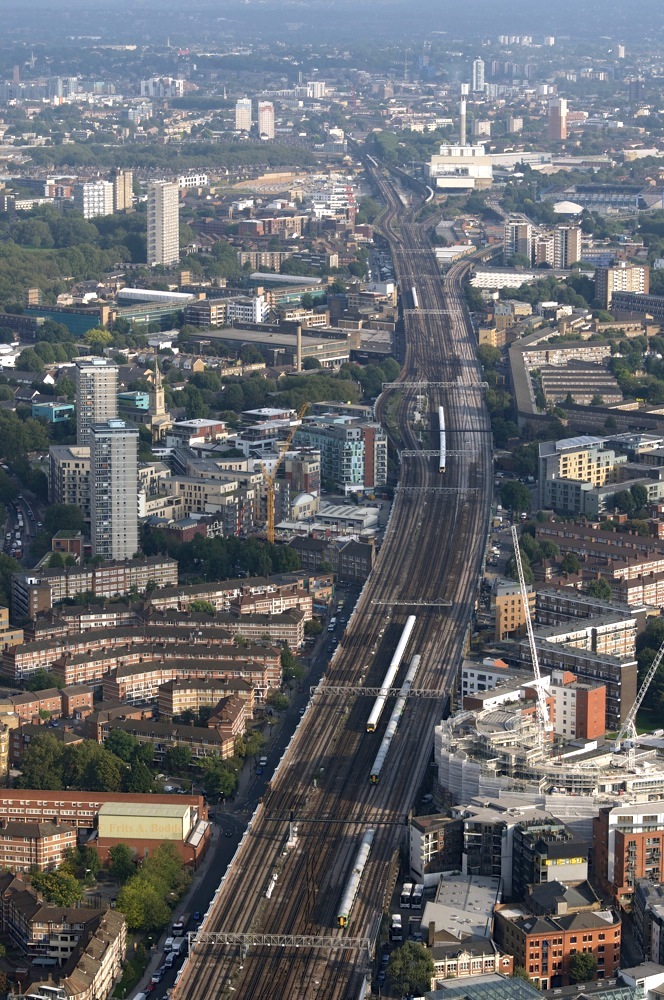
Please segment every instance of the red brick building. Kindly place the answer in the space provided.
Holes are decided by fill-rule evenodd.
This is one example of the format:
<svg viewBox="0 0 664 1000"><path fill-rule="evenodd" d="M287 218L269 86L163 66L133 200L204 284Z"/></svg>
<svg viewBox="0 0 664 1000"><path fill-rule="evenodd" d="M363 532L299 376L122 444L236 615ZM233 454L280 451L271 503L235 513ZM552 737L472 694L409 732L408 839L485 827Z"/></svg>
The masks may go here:
<svg viewBox="0 0 664 1000"><path fill-rule="evenodd" d="M35 868L41 871L53 870L64 862L66 850L75 848L77 843L76 829L70 825L47 822L38 823L14 821L10 821L0 826L0 866L7 868L14 872L29 872Z"/></svg>

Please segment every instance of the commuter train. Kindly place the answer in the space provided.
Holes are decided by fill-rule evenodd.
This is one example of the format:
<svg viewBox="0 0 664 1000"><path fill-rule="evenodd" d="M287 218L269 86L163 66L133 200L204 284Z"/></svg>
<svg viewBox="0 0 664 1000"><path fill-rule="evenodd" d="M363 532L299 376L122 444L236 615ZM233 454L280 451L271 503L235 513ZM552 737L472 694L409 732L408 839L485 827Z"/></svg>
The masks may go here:
<svg viewBox="0 0 664 1000"><path fill-rule="evenodd" d="M444 410L443 406L439 406L438 411L439 418L440 440L439 471L440 473L444 473L446 469L446 442L445 419Z"/></svg>
<svg viewBox="0 0 664 1000"><path fill-rule="evenodd" d="M416 622L416 617L411 615L407 620L401 636L381 686L380 693L375 702L367 723L367 732L374 732L384 708L388 695L389 690L393 685L407 645Z"/></svg>
<svg viewBox="0 0 664 1000"><path fill-rule="evenodd" d="M411 289L411 293L413 306L414 309L420 309L419 303L419 299L416 287L414 285Z"/></svg>
<svg viewBox="0 0 664 1000"><path fill-rule="evenodd" d="M420 654L415 654L412 659L411 663L389 722L379 750L370 773L370 780L371 784L377 784L390 748L391 743L397 731L401 716L404 710L408 694L412 686L419 668L421 659Z"/></svg>
<svg viewBox="0 0 664 1000"><path fill-rule="evenodd" d="M352 872L345 889L337 915L338 926L346 928L357 896L363 872L369 856L375 833L374 829L369 829L364 835L359 849L356 856Z"/></svg>

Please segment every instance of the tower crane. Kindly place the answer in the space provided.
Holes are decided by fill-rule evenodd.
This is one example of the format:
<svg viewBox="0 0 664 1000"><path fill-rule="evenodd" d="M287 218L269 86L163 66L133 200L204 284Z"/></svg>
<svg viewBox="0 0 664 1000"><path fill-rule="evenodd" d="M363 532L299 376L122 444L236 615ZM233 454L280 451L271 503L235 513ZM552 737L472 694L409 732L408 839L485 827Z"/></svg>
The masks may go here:
<svg viewBox="0 0 664 1000"><path fill-rule="evenodd" d="M538 744L541 756L545 756L545 734L553 731L553 726L551 722L542 684L538 657L531 618L528 597L519 545L518 530L514 524L511 529L515 559L523 605L525 621L531 656L536 689L537 703L536 717L538 733Z"/></svg>
<svg viewBox="0 0 664 1000"><path fill-rule="evenodd" d="M664 642L660 647L645 677L637 696L628 713L621 727L616 740L616 747L620 746L625 739L630 741L627 752L628 770L634 771L636 760L635 742L637 738L636 719L638 712L644 700L650 685L664 657Z"/></svg>
<svg viewBox="0 0 664 1000"><path fill-rule="evenodd" d="M267 499L267 527L266 534L268 543L274 543L275 535L275 483L278 471L297 430L297 423L291 429L285 441L278 447L278 458L271 473L267 469L264 464L260 462L260 468L266 483ZM309 402L305 402L296 415L299 423L308 410Z"/></svg>

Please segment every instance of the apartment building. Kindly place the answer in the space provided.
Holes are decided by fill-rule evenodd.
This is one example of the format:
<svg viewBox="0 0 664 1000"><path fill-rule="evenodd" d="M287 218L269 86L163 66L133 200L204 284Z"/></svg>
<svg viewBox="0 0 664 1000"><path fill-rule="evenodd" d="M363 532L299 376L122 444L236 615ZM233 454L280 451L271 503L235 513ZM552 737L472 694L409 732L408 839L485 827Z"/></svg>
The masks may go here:
<svg viewBox="0 0 664 1000"><path fill-rule="evenodd" d="M655 883L664 882L662 866L662 852L664 845L664 804L662 800L617 807L602 807L593 822L593 845L596 875L602 888L613 896L617 905L630 908L637 880L642 878Z"/></svg>
<svg viewBox="0 0 664 1000"><path fill-rule="evenodd" d="M159 718L166 720L176 718L187 712L199 713L201 708L214 707L231 695L244 703L247 720L253 718L255 702L254 686L247 679L225 675L215 679L205 679L197 677L187 680L181 679L169 681L158 687L157 699Z"/></svg>
<svg viewBox="0 0 664 1000"><path fill-rule="evenodd" d="M118 366L101 357L82 357L75 361L77 443L79 447L90 446L90 429L93 424L104 423L117 417L117 394ZM83 454L79 460L84 461Z"/></svg>
<svg viewBox="0 0 664 1000"><path fill-rule="evenodd" d="M138 521L138 429L118 419L111 419L104 423L93 423L90 428L90 468L91 535L93 556L99 556L105 561L132 559L139 550Z"/></svg>
<svg viewBox="0 0 664 1000"><path fill-rule="evenodd" d="M511 636L516 637L525 635L526 629L526 620L524 602L519 586L511 582L499 581L492 594L492 605L495 616L495 624L494 637L497 641L501 641ZM534 618L536 593L532 587L528 586L528 605L531 618Z"/></svg>
<svg viewBox="0 0 664 1000"><path fill-rule="evenodd" d="M588 844L576 838L564 824L556 820L533 819L520 822L514 828L512 844L512 898L516 900L526 900L531 886L553 881L574 883L585 881L588 876Z"/></svg>
<svg viewBox="0 0 664 1000"><path fill-rule="evenodd" d="M114 214L114 187L112 183L102 180L73 184L73 206L82 213L85 219L89 219Z"/></svg>
<svg viewBox="0 0 664 1000"><path fill-rule="evenodd" d="M258 131L261 138L270 140L275 138L275 115L273 103L268 101L258 101L258 114L257 118L258 124Z"/></svg>
<svg viewBox="0 0 664 1000"><path fill-rule="evenodd" d="M606 448L606 439L585 435L574 438L543 442L539 444L538 497L538 505L540 509L552 508L555 497L552 485L560 479L589 484L593 487L602 486L619 480L619 465L626 463L626 457L618 455L611 449Z"/></svg>
<svg viewBox="0 0 664 1000"><path fill-rule="evenodd" d="M85 521L90 523L90 446L60 445L50 445L49 450L48 467L49 499L51 503L75 505L81 509Z"/></svg>
<svg viewBox="0 0 664 1000"><path fill-rule="evenodd" d="M179 262L179 190L176 183L159 180L150 182L148 189L147 255L148 265L172 266Z"/></svg>
<svg viewBox="0 0 664 1000"><path fill-rule="evenodd" d="M280 656L273 654L269 659L225 658L187 660L175 658L167 661L159 660L118 665L112 674L105 674L101 677L104 701L120 701L129 705L144 705L158 702L160 689L163 685L173 681L200 680L221 681L228 678L230 683L240 679L252 687L256 704L263 704L270 688L279 689L282 678Z"/></svg>
<svg viewBox="0 0 664 1000"><path fill-rule="evenodd" d="M566 99L560 98L556 98L549 103L548 120L548 124L549 138L553 141L558 142L567 140L567 124L568 104Z"/></svg>
<svg viewBox="0 0 664 1000"><path fill-rule="evenodd" d="M409 825L409 851L411 876L418 883L428 886L438 885L441 873L460 870L463 842L463 823L461 819L435 815L411 818Z"/></svg>
<svg viewBox="0 0 664 1000"><path fill-rule="evenodd" d="M599 683L586 683L578 681L575 675L568 671L554 671L551 675L550 693L554 700L553 723L555 733L569 739L593 739L603 737L606 731L606 685Z"/></svg>
<svg viewBox="0 0 664 1000"><path fill-rule="evenodd" d="M59 867L66 860L66 851L77 848L77 835L74 827L50 822L36 823L10 821L0 826L0 864L13 872L50 871Z"/></svg>
<svg viewBox="0 0 664 1000"><path fill-rule="evenodd" d="M236 131L250 132L252 125L252 103L251 98L241 98L236 102L235 109L235 127Z"/></svg>
<svg viewBox="0 0 664 1000"><path fill-rule="evenodd" d="M233 756L235 747L235 739L222 734L218 729L211 727L198 727L194 726L174 727L170 722L159 722L151 720L130 720L114 719L101 724L102 737L104 741L111 732L118 731L129 733L142 745L151 745L154 749L154 758L156 763L162 764L168 750L175 747L186 747L190 749L194 759L198 760L210 757L219 757L223 759Z"/></svg>
<svg viewBox="0 0 664 1000"><path fill-rule="evenodd" d="M606 267L598 266L595 270L595 284L596 296L602 304L602 308L610 310L612 306L614 293L619 292L633 293L646 296L649 292L649 266L633 264L622 261Z"/></svg>

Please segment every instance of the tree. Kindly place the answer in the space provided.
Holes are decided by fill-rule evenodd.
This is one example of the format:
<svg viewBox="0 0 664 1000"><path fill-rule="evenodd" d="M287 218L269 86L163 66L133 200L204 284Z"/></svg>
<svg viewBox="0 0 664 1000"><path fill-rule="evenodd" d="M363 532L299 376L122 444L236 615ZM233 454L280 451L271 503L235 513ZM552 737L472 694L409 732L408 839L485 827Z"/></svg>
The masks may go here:
<svg viewBox="0 0 664 1000"><path fill-rule="evenodd" d="M531 981L527 971L523 966L518 965L513 968L514 970L511 978L519 978L529 982Z"/></svg>
<svg viewBox="0 0 664 1000"><path fill-rule="evenodd" d="M287 709L289 704L289 698L277 689L269 689L266 698L266 703L276 711L281 711Z"/></svg>
<svg viewBox="0 0 664 1000"><path fill-rule="evenodd" d="M136 866L131 849L125 843L119 843L109 848L108 865L109 873L114 880L121 884L123 884L132 876L136 873Z"/></svg>
<svg viewBox="0 0 664 1000"><path fill-rule="evenodd" d="M584 983L597 980L598 964L596 956L591 952L578 952L571 957L569 969L571 976L576 983Z"/></svg>
<svg viewBox="0 0 664 1000"><path fill-rule="evenodd" d="M634 502L636 510L643 508L648 504L648 493L647 488L639 484L634 484L630 489L630 493Z"/></svg>
<svg viewBox="0 0 664 1000"><path fill-rule="evenodd" d="M310 370L319 369L322 367L321 363L319 359L315 357L305 357L302 362L302 366L303 370Z"/></svg>
<svg viewBox="0 0 664 1000"><path fill-rule="evenodd" d="M52 872L36 872L31 877L33 886L44 895L46 900L62 907L75 907L82 895L82 889L81 885L74 875L66 871L54 871Z"/></svg>
<svg viewBox="0 0 664 1000"><path fill-rule="evenodd" d="M304 632L307 637L315 637L321 634L323 630L323 626L319 619L313 618L305 622L304 627Z"/></svg>
<svg viewBox="0 0 664 1000"><path fill-rule="evenodd" d="M237 786L237 775L228 763L217 758L207 758L201 766L205 784L208 794L222 798L226 798L232 796Z"/></svg>
<svg viewBox="0 0 664 1000"><path fill-rule="evenodd" d="M46 509L44 516L43 523L44 531L52 537L58 530L63 530L84 531L84 526L83 513L79 507L75 505L63 504L53 504Z"/></svg>
<svg viewBox="0 0 664 1000"><path fill-rule="evenodd" d="M129 763L135 755L139 745L138 740L129 733L123 730L118 729L110 731L104 742L104 747L109 751L125 762Z"/></svg>
<svg viewBox="0 0 664 1000"><path fill-rule="evenodd" d="M25 683L25 688L30 691L37 691L55 687L60 688L64 687L64 680L58 675L44 669L38 669Z"/></svg>
<svg viewBox="0 0 664 1000"><path fill-rule="evenodd" d="M501 502L506 508L516 512L529 512L531 504L531 495L530 491L524 484L514 481L508 481L501 486Z"/></svg>
<svg viewBox="0 0 664 1000"><path fill-rule="evenodd" d="M432 978L434 974L434 962L428 950L421 944L409 941L399 948L392 952L387 969L388 976L395 990L401 996L413 993L423 994L430 991Z"/></svg>
<svg viewBox="0 0 664 1000"><path fill-rule="evenodd" d="M140 760L134 760L130 767L126 770L122 778L122 790L126 792L147 794L153 791L153 780L152 775L146 764Z"/></svg>
<svg viewBox="0 0 664 1000"><path fill-rule="evenodd" d="M586 587L586 592L591 596L599 599L610 600L613 594L611 586L605 579L601 578L602 579L591 580Z"/></svg>
<svg viewBox="0 0 664 1000"><path fill-rule="evenodd" d="M165 755L164 764L168 771L180 772L187 771L191 765L192 761L192 754L191 749L187 746L175 746L168 749Z"/></svg>
<svg viewBox="0 0 664 1000"><path fill-rule="evenodd" d="M281 654L281 660L282 674L284 681L295 679L300 680L304 675L303 669L286 643Z"/></svg>
<svg viewBox="0 0 664 1000"><path fill-rule="evenodd" d="M199 613L204 613L213 616L216 614L216 610L214 606L211 602L203 600L193 600L189 606L189 610Z"/></svg>
<svg viewBox="0 0 664 1000"><path fill-rule="evenodd" d="M57 790L64 787L63 774L63 746L52 734L44 733L33 737L23 753L21 761L21 775L15 782L16 787L40 790Z"/></svg>
<svg viewBox="0 0 664 1000"><path fill-rule="evenodd" d="M170 916L170 910L157 886L139 875L135 875L121 888L117 898L117 907L125 916L129 928L135 930L157 930L166 925Z"/></svg>
<svg viewBox="0 0 664 1000"><path fill-rule="evenodd" d="M629 515L633 514L636 508L636 505L633 496L629 490L618 491L614 496L614 507L620 512Z"/></svg>
<svg viewBox="0 0 664 1000"><path fill-rule="evenodd" d="M562 572L572 575L576 575L580 572L581 566L579 559L572 552L566 552L560 564Z"/></svg>

